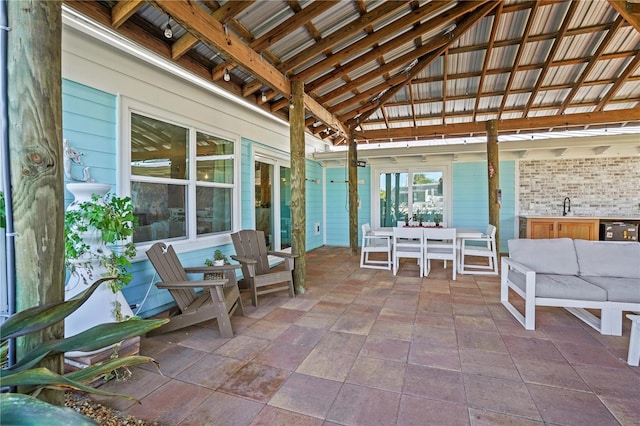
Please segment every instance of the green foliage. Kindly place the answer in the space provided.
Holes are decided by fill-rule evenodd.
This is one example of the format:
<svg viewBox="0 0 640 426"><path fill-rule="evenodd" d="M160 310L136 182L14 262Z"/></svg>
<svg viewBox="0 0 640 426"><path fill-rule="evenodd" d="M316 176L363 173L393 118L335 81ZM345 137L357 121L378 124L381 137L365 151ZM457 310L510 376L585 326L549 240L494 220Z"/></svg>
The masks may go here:
<svg viewBox="0 0 640 426"><path fill-rule="evenodd" d="M131 266L130 259L136 255L136 248L134 243L130 241L137 219L133 212L133 208L130 197L121 198L109 193L103 197L103 203L95 193L90 201L78 203L75 210L69 210L65 212L65 265L72 273L76 273L76 267L81 266L91 271L91 261L96 261L107 269L106 276L115 276L118 278L110 285L114 292L121 290L123 286L129 284L133 276L128 270ZM111 251L104 251L92 252L89 244L85 241L84 237L87 233L101 231L103 242L111 247Z"/></svg>
<svg viewBox="0 0 640 426"><path fill-rule="evenodd" d="M142 335L166 323L168 319L152 320L133 320L99 325L71 337L45 341L23 356L10 368L7 363L6 350L8 340L14 338L37 332L60 322L82 305L103 282L113 280L114 277L99 279L86 290L70 300L34 307L15 314L0 325L0 339L1 355L0 386L17 386L22 393L36 396L45 388L60 390L71 389L111 396L117 396L133 399L127 396L92 388L87 385L94 380L116 369L154 361L150 358L142 356L131 356L112 359L80 370L62 375L41 367L36 367L38 363L47 358L71 351L90 351L114 345L128 338ZM68 419L69 412L38 400L11 393L0 394L0 403L3 424L16 416L23 416L18 424L85 424L76 419Z"/></svg>
<svg viewBox="0 0 640 426"><path fill-rule="evenodd" d="M214 261L222 261L226 264L230 263L227 257L219 248L214 251L214 255L213 260L209 259L205 259L205 265L208 266L212 266L214 265Z"/></svg>

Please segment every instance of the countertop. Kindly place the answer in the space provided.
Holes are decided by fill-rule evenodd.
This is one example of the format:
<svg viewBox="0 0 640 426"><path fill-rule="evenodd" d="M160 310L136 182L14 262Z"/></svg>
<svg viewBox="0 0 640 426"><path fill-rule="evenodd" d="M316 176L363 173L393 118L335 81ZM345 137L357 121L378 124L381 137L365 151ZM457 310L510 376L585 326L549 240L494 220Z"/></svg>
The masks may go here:
<svg viewBox="0 0 640 426"><path fill-rule="evenodd" d="M521 214L520 217L528 219L551 219L555 220L560 219L579 219L590 220L611 221L640 221L640 217L628 217L612 216L608 217L604 216L591 216L569 215L565 216L559 215L551 215L529 214Z"/></svg>

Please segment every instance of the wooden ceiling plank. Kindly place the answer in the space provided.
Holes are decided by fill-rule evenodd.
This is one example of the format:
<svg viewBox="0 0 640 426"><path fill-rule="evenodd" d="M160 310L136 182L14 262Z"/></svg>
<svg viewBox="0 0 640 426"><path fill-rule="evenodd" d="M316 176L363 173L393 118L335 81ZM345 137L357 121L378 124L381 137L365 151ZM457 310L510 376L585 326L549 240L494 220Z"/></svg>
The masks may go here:
<svg viewBox="0 0 640 426"><path fill-rule="evenodd" d="M636 31L640 32L640 14L633 12L634 6L629 7L630 2L622 0L609 0L609 4L628 22L636 29Z"/></svg>
<svg viewBox="0 0 640 426"><path fill-rule="evenodd" d="M616 20L610 27L606 35L599 45L593 56L591 56L587 65L578 79L574 82L571 90L563 102L558 112L560 114L564 113L567 108L570 104L577 93L586 81L587 78L598 62L621 26L624 20L623 16L619 16Z"/></svg>
<svg viewBox="0 0 640 426"><path fill-rule="evenodd" d="M477 7L478 2L462 2L461 4L452 9L445 12L422 24L418 25L402 34L395 37L383 44L375 47L370 51L362 55L357 56L353 59L341 65L335 67L335 69L310 82L305 85L309 92L313 91L331 82L342 75L347 74L373 61L378 57L392 51L405 44L424 33L430 31L434 28L440 27L446 25ZM324 69L323 60L319 64L312 66L315 70L313 74L308 75L306 69L299 74L311 76L321 73ZM357 41L354 45L358 45Z"/></svg>
<svg viewBox="0 0 640 426"><path fill-rule="evenodd" d="M498 118L501 117L506 104L506 102L510 94L510 90L520 65L520 62L530 35L531 28L535 20L535 18L538 8L538 3L534 3L531 8L528 19L524 29L522 38L517 51L516 58L514 59L512 71L509 73L509 77L507 82L498 112Z"/></svg>
<svg viewBox="0 0 640 426"><path fill-rule="evenodd" d="M640 120L640 108L573 114L562 116L552 116L499 120L499 126L500 132L507 131L529 131L545 129L552 127L566 128L567 126L586 125L601 125ZM410 137L423 137L436 134L486 134L485 122L470 122L468 123L457 123L444 125L424 126L413 128L399 128L363 131L359 132L358 140L399 139Z"/></svg>
<svg viewBox="0 0 640 426"><path fill-rule="evenodd" d="M231 2L226 2L223 6L216 9L210 15L219 22L223 23L254 3L256 0L243 1L245 0L238 0ZM187 33L175 41L172 47L172 58L175 59L179 58L192 48L199 41L192 33Z"/></svg>
<svg viewBox="0 0 640 426"><path fill-rule="evenodd" d="M538 76L537 80L532 90L524 110L524 116L526 117L537 96L544 81L549 71L550 65L555 57L573 18L580 3L579 1L573 1L569 3L569 8L557 33L551 48L548 54L541 71Z"/></svg>
<svg viewBox="0 0 640 426"><path fill-rule="evenodd" d="M445 34L449 39L445 45L435 50L434 50L417 62L412 68L401 75L406 81L390 88L375 102L369 102L374 107L370 107L364 112L359 114L361 121L366 120L373 112L376 106L383 105L388 100L392 98L407 82L412 80L415 75L419 74L422 70L428 66L450 46L453 44L472 27L498 5L498 3L489 2L484 4L472 12L469 13L457 23L456 29L451 33ZM347 121L348 127L352 125L352 120ZM340 119L344 122L346 121L341 115Z"/></svg>
<svg viewBox="0 0 640 426"><path fill-rule="evenodd" d="M384 18L399 8L405 6L408 2L408 0L393 2L385 2L368 13L338 29L322 39L310 48L308 48L282 63L278 68L285 73L289 73L295 68L310 60L319 54L341 42L345 39L361 31L367 26L375 23Z"/></svg>
<svg viewBox="0 0 640 426"><path fill-rule="evenodd" d="M478 110L483 91L485 79L489 68L490 60L493 52L493 48L495 41L502 14L504 3L500 2L495 12L489 39L488 41L479 82L473 113L473 121L476 121L476 111Z"/></svg>
<svg viewBox="0 0 640 426"><path fill-rule="evenodd" d="M315 1L306 7L297 12L291 17L253 41L249 46L253 49L259 52L285 37L295 30L312 20L319 15L325 12L339 3L339 0L334 0L326 1Z"/></svg>
<svg viewBox="0 0 640 426"><path fill-rule="evenodd" d="M602 111L607 104L624 83L625 83L631 74L633 74L640 64L640 55L634 58L626 67L621 73L614 84L611 86L607 92L601 99L596 107L596 111Z"/></svg>
<svg viewBox="0 0 640 426"><path fill-rule="evenodd" d="M332 55L296 74L296 77L305 80L319 74L324 70L337 65L344 61L356 56L360 53L373 46L380 41L388 38L419 21L425 17L435 13L451 4L452 0L444 1L430 2L407 15L381 28L367 36L336 52ZM413 38L412 36L400 35L395 37L391 40L397 46L401 45ZM310 92L321 86L312 86L305 84ZM420 32L414 29L408 32L414 32L418 35ZM432 28L438 25L431 23L429 26ZM375 56L378 56L384 52L378 52ZM390 50L396 47L391 47Z"/></svg>
<svg viewBox="0 0 640 426"><path fill-rule="evenodd" d="M111 26L114 28L118 28L128 19L144 4L144 0L121 0L112 7L111 12Z"/></svg>

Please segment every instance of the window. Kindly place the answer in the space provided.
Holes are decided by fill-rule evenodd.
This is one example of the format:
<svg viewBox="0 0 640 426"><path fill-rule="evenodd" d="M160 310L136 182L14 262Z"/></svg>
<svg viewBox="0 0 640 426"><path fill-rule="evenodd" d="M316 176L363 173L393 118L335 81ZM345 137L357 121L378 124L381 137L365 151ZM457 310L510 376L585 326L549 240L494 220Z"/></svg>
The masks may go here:
<svg viewBox="0 0 640 426"><path fill-rule="evenodd" d="M234 190L235 144L233 140L200 130L195 127L172 123L135 112L130 113L130 143L131 153L130 174L132 203L139 223L134 232L133 242L140 243L171 239L176 240L190 240L232 231L232 223Z"/></svg>
<svg viewBox="0 0 640 426"><path fill-rule="evenodd" d="M372 186L377 193L374 205L378 210L372 213L373 218L372 222L376 224L375 217L379 218L378 227L391 227L407 220L417 223L441 222L446 223L446 219L449 215L446 180L447 168L436 167L432 169L418 169L412 170L376 172L377 180L376 184Z"/></svg>

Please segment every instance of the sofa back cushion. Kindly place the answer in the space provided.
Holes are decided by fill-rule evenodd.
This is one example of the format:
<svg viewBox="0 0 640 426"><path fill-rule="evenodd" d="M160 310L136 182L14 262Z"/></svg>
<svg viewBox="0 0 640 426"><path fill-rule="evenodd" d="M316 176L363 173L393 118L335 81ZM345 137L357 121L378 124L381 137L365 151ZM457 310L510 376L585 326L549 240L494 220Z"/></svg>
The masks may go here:
<svg viewBox="0 0 640 426"><path fill-rule="evenodd" d="M580 270L579 274L583 276L598 276L632 278L640 278L640 243L636 242L589 241L585 240L574 240Z"/></svg>
<svg viewBox="0 0 640 426"><path fill-rule="evenodd" d="M556 239L514 239L508 241L509 254L511 258L520 263L539 273L546 274L569 275L578 275L578 263L575 248L572 240L568 238L560 238Z"/></svg>

